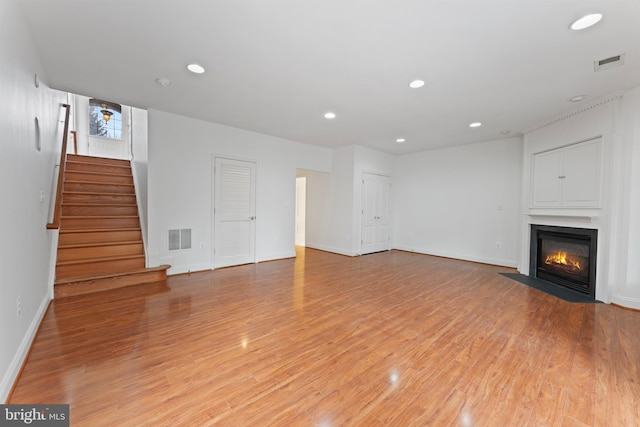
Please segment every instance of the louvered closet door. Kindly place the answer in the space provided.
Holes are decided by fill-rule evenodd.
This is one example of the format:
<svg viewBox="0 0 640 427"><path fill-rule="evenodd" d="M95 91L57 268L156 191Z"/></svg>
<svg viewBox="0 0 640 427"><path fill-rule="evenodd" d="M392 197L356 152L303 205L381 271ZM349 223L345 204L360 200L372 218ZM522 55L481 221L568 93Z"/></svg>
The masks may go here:
<svg viewBox="0 0 640 427"><path fill-rule="evenodd" d="M255 226L256 222L255 203L255 179L256 165L252 162L242 161L223 158L215 158L214 187L214 264L216 268L255 262Z"/></svg>

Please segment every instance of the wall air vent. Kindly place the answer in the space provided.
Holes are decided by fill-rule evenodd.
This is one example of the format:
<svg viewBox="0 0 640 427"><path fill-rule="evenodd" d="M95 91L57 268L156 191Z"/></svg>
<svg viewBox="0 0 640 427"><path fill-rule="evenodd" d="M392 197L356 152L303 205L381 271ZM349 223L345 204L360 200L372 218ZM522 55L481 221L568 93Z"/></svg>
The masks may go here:
<svg viewBox="0 0 640 427"><path fill-rule="evenodd" d="M596 61L594 61L594 71L598 72L604 70L620 66L624 64L624 58L625 54L622 54Z"/></svg>
<svg viewBox="0 0 640 427"><path fill-rule="evenodd" d="M191 229L169 229L168 232L168 248L170 251L179 250L191 249Z"/></svg>

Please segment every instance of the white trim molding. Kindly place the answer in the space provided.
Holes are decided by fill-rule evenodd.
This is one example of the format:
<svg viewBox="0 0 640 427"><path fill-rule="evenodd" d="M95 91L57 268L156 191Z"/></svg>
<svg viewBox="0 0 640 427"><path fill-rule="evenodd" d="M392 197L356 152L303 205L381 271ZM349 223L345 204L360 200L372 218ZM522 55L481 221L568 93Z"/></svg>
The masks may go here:
<svg viewBox="0 0 640 427"><path fill-rule="evenodd" d="M49 306L52 296L48 291L44 297L28 329L25 334L21 343L11 362L11 363L0 384L0 401L6 402L12 389L14 384L17 380L23 366L29 353L31 346Z"/></svg>
<svg viewBox="0 0 640 427"><path fill-rule="evenodd" d="M573 117L593 109L609 103L619 101L624 98L624 92L616 92L605 97L586 105L581 108L566 114L556 116L525 129L521 132L524 134L530 133L539 129L550 126L562 121Z"/></svg>
<svg viewBox="0 0 640 427"><path fill-rule="evenodd" d="M622 296L617 294L612 294L610 303L616 304L622 306L626 308L632 308L630 309L640 310L640 299Z"/></svg>

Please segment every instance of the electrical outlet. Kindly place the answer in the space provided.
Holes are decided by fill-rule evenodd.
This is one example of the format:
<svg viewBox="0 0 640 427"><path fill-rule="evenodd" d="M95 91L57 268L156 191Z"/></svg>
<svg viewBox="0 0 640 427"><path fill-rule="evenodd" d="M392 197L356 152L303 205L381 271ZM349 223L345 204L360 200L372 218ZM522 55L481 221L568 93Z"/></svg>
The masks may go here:
<svg viewBox="0 0 640 427"><path fill-rule="evenodd" d="M20 316L22 307L22 301L21 297L17 297L16 304L16 312L17 316Z"/></svg>
<svg viewBox="0 0 640 427"><path fill-rule="evenodd" d="M500 242L496 242L496 248L500 249L501 248L501 244Z"/></svg>
<svg viewBox="0 0 640 427"><path fill-rule="evenodd" d="M409 239L413 240L414 239L414 235L413 233L409 233L408 235Z"/></svg>
<svg viewBox="0 0 640 427"><path fill-rule="evenodd" d="M45 195L43 190L40 190L40 203L43 204L44 204Z"/></svg>
<svg viewBox="0 0 640 427"><path fill-rule="evenodd" d="M203 249L205 248L205 242L200 242L200 248Z"/></svg>

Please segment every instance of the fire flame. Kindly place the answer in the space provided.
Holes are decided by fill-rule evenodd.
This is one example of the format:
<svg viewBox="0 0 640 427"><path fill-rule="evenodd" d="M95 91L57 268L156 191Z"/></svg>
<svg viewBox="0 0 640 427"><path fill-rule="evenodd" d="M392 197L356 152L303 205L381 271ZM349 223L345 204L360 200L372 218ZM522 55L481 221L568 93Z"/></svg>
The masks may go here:
<svg viewBox="0 0 640 427"><path fill-rule="evenodd" d="M574 261L567 257L567 253L561 251L551 255L546 256L545 264L559 264L563 265L572 266L580 270L581 269L579 261Z"/></svg>

